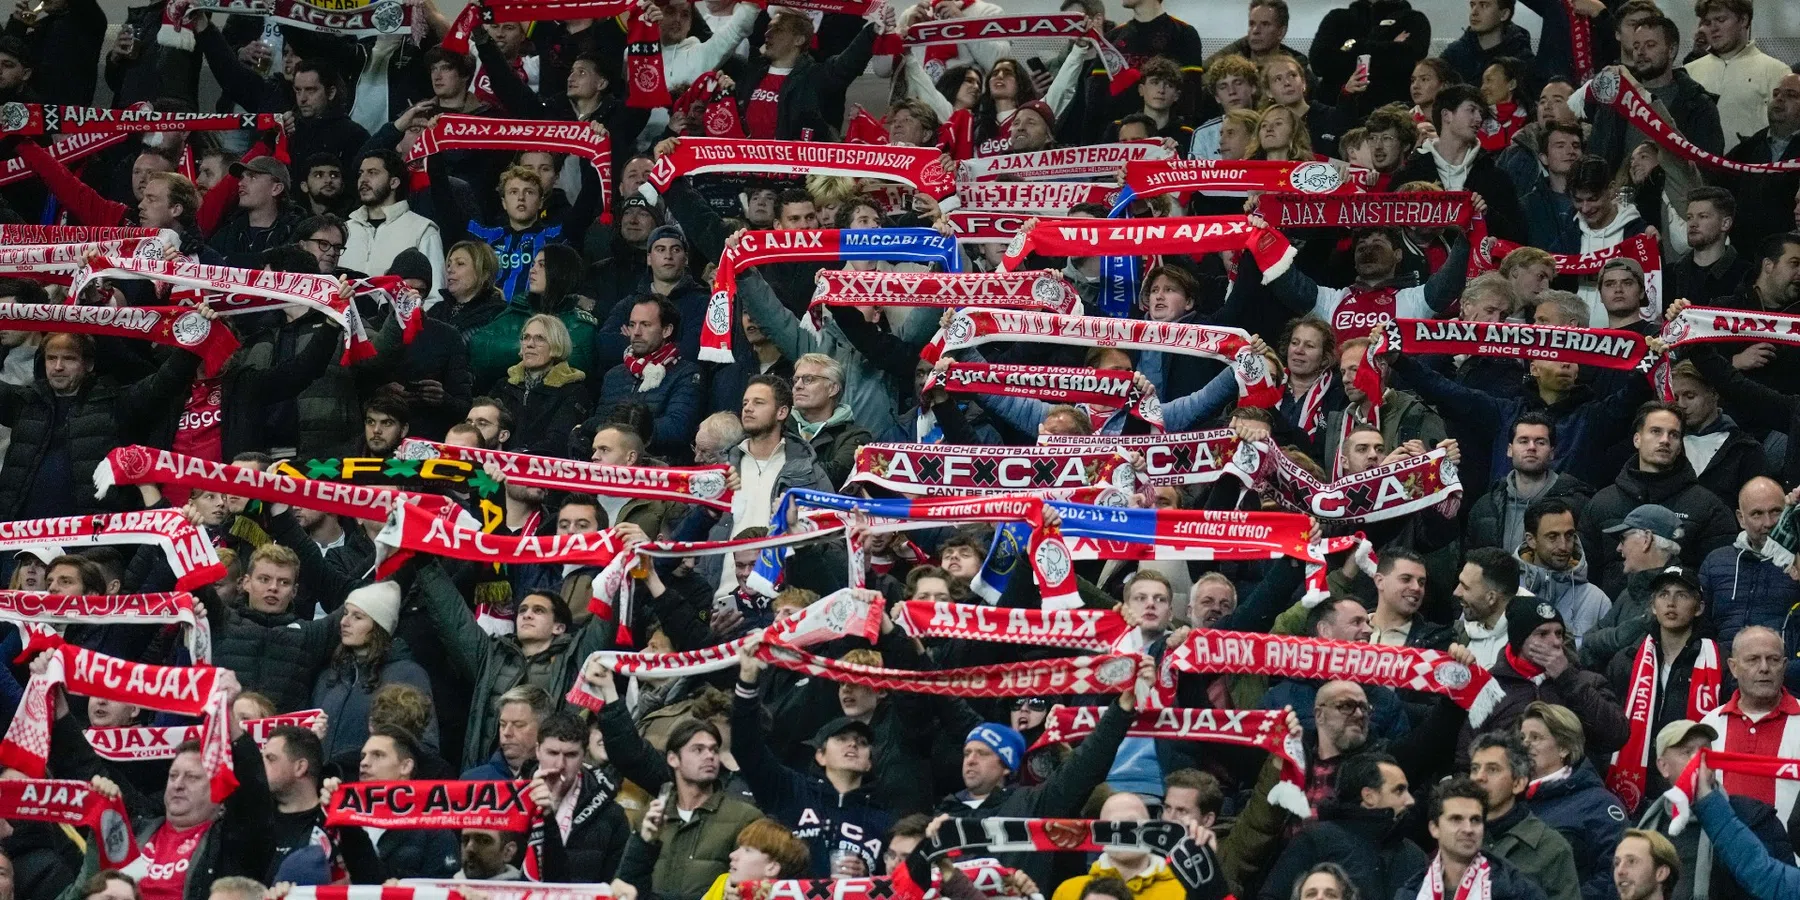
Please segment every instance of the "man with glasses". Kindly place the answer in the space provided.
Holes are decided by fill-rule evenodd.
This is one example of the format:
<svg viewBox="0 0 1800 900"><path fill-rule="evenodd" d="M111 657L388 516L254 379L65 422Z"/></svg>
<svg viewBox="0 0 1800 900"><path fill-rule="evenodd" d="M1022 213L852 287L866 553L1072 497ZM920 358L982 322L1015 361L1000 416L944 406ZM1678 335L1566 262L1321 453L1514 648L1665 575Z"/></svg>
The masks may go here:
<svg viewBox="0 0 1800 900"><path fill-rule="evenodd" d="M795 436L811 445L832 486L842 485L854 467L856 449L863 444L875 441L872 432L859 423L851 407L842 402L844 387L844 367L827 354L814 352L803 355L796 361L793 386L794 406L788 425Z"/></svg>
<svg viewBox="0 0 1800 900"><path fill-rule="evenodd" d="M340 264L346 245L347 232L343 221L336 216L327 213L309 217L298 223L294 228L295 244L315 258L321 273L340 273L345 271Z"/></svg>

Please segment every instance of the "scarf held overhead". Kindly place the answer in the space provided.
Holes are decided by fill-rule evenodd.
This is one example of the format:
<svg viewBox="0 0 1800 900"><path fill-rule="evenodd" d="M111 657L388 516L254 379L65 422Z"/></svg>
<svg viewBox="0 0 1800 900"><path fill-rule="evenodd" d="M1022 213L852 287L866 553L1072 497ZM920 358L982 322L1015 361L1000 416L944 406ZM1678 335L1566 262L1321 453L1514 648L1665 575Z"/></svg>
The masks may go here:
<svg viewBox="0 0 1800 900"><path fill-rule="evenodd" d="M1240 439L1233 429L1221 428L1195 432L1129 435L1039 435L1039 444L1048 446L1107 447L1128 450L1140 455L1143 472L1151 486L1173 486L1211 483L1226 474L1242 477L1242 471L1229 464L1238 451Z"/></svg>
<svg viewBox="0 0 1800 900"><path fill-rule="evenodd" d="M1263 284L1281 275L1296 254L1284 236L1272 229L1257 227L1242 216L1211 216L1137 220L1045 219L1016 234L1006 251L1001 267L1008 272L1017 269L1030 254L1054 257L1185 255L1250 252L1263 274Z"/></svg>
<svg viewBox="0 0 1800 900"><path fill-rule="evenodd" d="M1100 820L993 818L952 818L945 822L934 838L928 838L927 855L934 858L950 854L967 856L1049 852L1102 853L1112 849L1151 852L1165 859L1178 880L1191 891L1202 889L1224 876L1212 851L1189 840L1184 824L1161 820L1112 822Z"/></svg>
<svg viewBox="0 0 1800 900"><path fill-rule="evenodd" d="M1041 610L1014 608L1004 609L965 603L908 600L893 607L895 623L909 635L918 638L959 639L1083 650L1096 653L1107 652L1129 629L1122 616L1114 610L1081 609Z"/></svg>
<svg viewBox="0 0 1800 900"><path fill-rule="evenodd" d="M962 309L957 312L924 351L923 359L934 364L944 353L996 341L1042 342L1079 346L1105 347L1193 356L1224 362L1231 366L1239 388L1239 404L1244 406L1273 407L1281 401L1280 370L1252 346L1248 333L1241 330L1207 325L1119 319L1100 316L1072 316L999 310Z"/></svg>
<svg viewBox="0 0 1800 900"><path fill-rule="evenodd" d="M480 150L551 151L573 155L588 160L599 173L601 221L610 223L612 171L612 148L610 135L591 123L549 122L454 114L437 116L434 126L422 132L407 154L407 161L411 162L445 150Z"/></svg>
<svg viewBox="0 0 1800 900"><path fill-rule="evenodd" d="M960 161L956 180L963 182L996 180L1006 176L1025 181L1055 180L1087 176L1113 176L1123 167L1134 161L1167 159L1173 155L1159 139L1106 144L1086 145L981 157Z"/></svg>
<svg viewBox="0 0 1800 900"><path fill-rule="evenodd" d="M1062 314L1074 313L1081 300L1069 282L1049 272L984 273L859 271L843 269L823 269L817 274L815 291L810 305L811 319L817 322L819 307L854 306L885 306L951 308L972 307L1034 311Z"/></svg>
<svg viewBox="0 0 1800 900"><path fill-rule="evenodd" d="M1105 418L1122 408L1148 429L1159 433L1163 431L1162 406L1154 391L1144 392L1136 386L1133 372L1075 367L969 363L957 362L927 374L923 388L926 392L937 387L952 392L1022 397L1049 403L1074 404L1087 412L1098 427Z"/></svg>
<svg viewBox="0 0 1800 900"><path fill-rule="evenodd" d="M954 240L927 228L885 228L881 229L757 230L742 232L738 242L725 250L716 269L701 336L700 361L732 363L731 334L736 325L735 292L739 273L756 266L779 262L898 261L940 265L951 272L959 268L961 257Z"/></svg>
<svg viewBox="0 0 1800 900"><path fill-rule="evenodd" d="M196 615L194 596L185 592L103 595L59 595L29 591L0 590L0 619L37 625L178 623L185 627L187 645L191 658L202 664L211 662L211 637L207 620ZM54 643L34 640L26 644L19 655L22 661Z"/></svg>
<svg viewBox="0 0 1800 900"><path fill-rule="evenodd" d="M0 105L0 134L11 136L33 136L49 134L182 132L203 131L269 130L277 127L277 115L269 113L222 114L169 112L137 108L120 109L10 102Z"/></svg>
<svg viewBox="0 0 1800 900"><path fill-rule="evenodd" d="M1131 161L1125 164L1125 199L1147 198L1171 193L1190 194L1244 195L1253 192L1319 195L1357 192L1358 186L1330 163L1309 160L1297 161L1179 159L1160 158Z"/></svg>
<svg viewBox="0 0 1800 900"><path fill-rule="evenodd" d="M229 328L193 309L175 306L143 306L127 307L10 303L0 303L0 329L45 332L65 332L143 340L192 352L200 357L206 377L216 376L240 345ZM0 249L0 259L8 252Z"/></svg>
<svg viewBox="0 0 1800 900"><path fill-rule="evenodd" d="M123 133L106 134L92 133L78 133L58 137L46 149L50 156L65 167L126 140L131 136ZM0 165L0 187L34 178L41 177L26 158L14 154ZM78 228L82 226L0 225L0 244L27 242L6 235L5 230L16 229ZM151 229L114 229L119 230L155 230Z"/></svg>
<svg viewBox="0 0 1800 900"><path fill-rule="evenodd" d="M1304 819L1312 816L1305 794L1305 758L1299 734L1289 732L1287 710L1230 710L1169 708L1140 710L1127 732L1127 736L1163 740L1183 740L1258 748L1281 759L1281 778L1267 796L1271 803ZM1102 710L1094 707L1057 705L1050 710L1038 740L1031 746L1033 750L1059 743L1072 743L1091 735L1097 728Z"/></svg>
<svg viewBox="0 0 1800 900"><path fill-rule="evenodd" d="M857 447L854 471L848 483L872 484L904 494L957 495L1004 491L1066 490L1104 485L1127 491L1135 490L1137 475L1126 456L1112 449L1069 447L992 447L985 445L901 444L876 443Z"/></svg>
<svg viewBox="0 0 1800 900"><path fill-rule="evenodd" d="M293 477L281 472L220 463L155 448L133 445L112 450L94 473L95 482L101 493L115 485L162 484L223 493L278 504L284 504L367 521L386 521L401 493L386 488Z"/></svg>
<svg viewBox="0 0 1800 900"><path fill-rule="evenodd" d="M1304 637L1204 630L1193 632L1187 640L1169 650L1165 663L1176 671L1200 674L1254 674L1315 681L1342 680L1445 695L1469 712L1470 724L1479 727L1504 694L1485 669L1458 662L1448 652L1416 648L1365 644Z"/></svg>
<svg viewBox="0 0 1800 900"><path fill-rule="evenodd" d="M214 583L227 575L213 544L190 523L180 511L166 508L131 512L0 522L0 553L52 544L65 547L85 544L108 545L154 544L162 550L166 561L176 576L175 589L186 591Z"/></svg>
<svg viewBox="0 0 1800 900"><path fill-rule="evenodd" d="M1585 87L1586 102L1609 108L1665 150L1685 161L1709 168L1749 175L1761 175L1800 172L1800 159L1768 163L1749 163L1734 161L1710 152L1694 144L1658 112L1649 93L1622 66L1610 66L1597 73Z"/></svg>
<svg viewBox="0 0 1800 900"><path fill-rule="evenodd" d="M499 468L505 480L521 486L549 490L689 503L729 512L733 494L725 484L729 466L666 467L618 466L505 451L489 450L408 438L398 447L397 455L407 458L447 458L481 466L492 463Z"/></svg>
<svg viewBox="0 0 1800 900"><path fill-rule="evenodd" d="M935 670L896 669L855 664L777 644L760 644L757 656L775 666L841 684L851 684L887 691L901 691L936 696L992 698L1023 697L1057 694L1112 695L1133 690L1140 655L1129 653L1071 657Z"/></svg>
<svg viewBox="0 0 1800 900"><path fill-rule="evenodd" d="M1271 193L1260 195L1257 210L1274 228L1309 228L1320 227L1343 228L1397 226L1402 227L1468 227L1473 221L1472 193L1460 192L1337 194L1321 195L1289 192Z"/></svg>
<svg viewBox="0 0 1800 900"><path fill-rule="evenodd" d="M173 759L184 742L201 740L204 734L204 725L183 726L130 726L87 728L83 733L97 756L110 761L124 762ZM324 711L314 709L299 712L243 721L242 725L258 746L265 744L276 727L291 726L312 729Z"/></svg>
<svg viewBox="0 0 1800 900"><path fill-rule="evenodd" d="M935 198L945 211L956 208L955 182L938 149L776 140L680 137L674 150L660 157L641 190L653 204L677 177L723 172L792 175L819 174L898 181Z"/></svg>
<svg viewBox="0 0 1800 900"><path fill-rule="evenodd" d="M1033 15L1017 15L985 18L961 17L914 22L907 30L903 39L904 45L932 47L996 41L1085 38L1095 45L1110 85L1110 93L1115 96L1132 87L1138 80L1140 74L1129 66L1123 55L1100 33L1092 28L1086 15L1076 12Z"/></svg>
<svg viewBox="0 0 1800 900"><path fill-rule="evenodd" d="M162 258L167 247L179 250L180 238L173 230L164 229L153 235L88 242L48 242L41 244L17 244L0 246L0 273L20 275L41 276L36 279L47 283L68 284L68 278L94 256Z"/></svg>

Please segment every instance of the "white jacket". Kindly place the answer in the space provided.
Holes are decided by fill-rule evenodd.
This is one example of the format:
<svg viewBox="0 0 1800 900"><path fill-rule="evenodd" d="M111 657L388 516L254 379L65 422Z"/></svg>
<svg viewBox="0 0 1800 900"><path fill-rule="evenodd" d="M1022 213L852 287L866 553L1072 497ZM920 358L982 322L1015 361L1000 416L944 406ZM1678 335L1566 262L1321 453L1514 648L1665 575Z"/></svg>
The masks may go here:
<svg viewBox="0 0 1800 900"><path fill-rule="evenodd" d="M760 10L751 2L739 2L723 28L714 28L711 38L704 42L691 35L675 45L663 45L662 52L666 83L672 97L677 96L700 77L719 68L748 36L753 28ZM651 111L644 130L637 136L637 145L646 149L666 131L669 121L669 108L660 107Z"/></svg>
<svg viewBox="0 0 1800 900"><path fill-rule="evenodd" d="M1642 221L1636 209L1627 199L1622 197L1617 200L1618 208L1614 218L1606 225L1598 229L1591 229L1577 213L1576 222L1580 236L1578 252L1584 254L1606 249L1623 242L1626 238L1626 229L1630 224ZM1608 316L1599 296L1597 277L1582 276L1577 293L1588 305L1590 321L1588 326L1596 328L1608 328Z"/></svg>
<svg viewBox="0 0 1800 900"><path fill-rule="evenodd" d="M1718 108L1726 152L1767 125L1767 111L1774 86L1791 71L1788 65L1760 50L1753 41L1748 41L1727 59L1710 53L1691 62L1683 67L1693 79L1709 92L1719 95Z"/></svg>
<svg viewBox="0 0 1800 900"><path fill-rule="evenodd" d="M346 220L347 235L346 248L340 260L341 267L373 276L385 274L398 254L408 248L417 248L432 264L432 283L428 296L434 296L443 286L444 248L439 230L435 222L410 210L406 201L398 201L383 209L385 219L378 225L372 224L366 207L357 207Z"/></svg>

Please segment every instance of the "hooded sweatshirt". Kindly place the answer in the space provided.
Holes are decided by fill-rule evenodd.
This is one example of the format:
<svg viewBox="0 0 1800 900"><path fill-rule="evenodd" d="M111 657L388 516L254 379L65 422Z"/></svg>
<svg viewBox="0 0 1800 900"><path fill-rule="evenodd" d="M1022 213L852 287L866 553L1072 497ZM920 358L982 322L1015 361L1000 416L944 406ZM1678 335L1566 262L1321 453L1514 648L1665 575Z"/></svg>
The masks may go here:
<svg viewBox="0 0 1800 900"><path fill-rule="evenodd" d="M1576 223L1580 238L1577 252L1585 254L1607 249L1624 241L1632 232L1632 225L1639 224L1637 231L1641 231L1642 220L1633 205L1622 201L1617 201L1617 211L1611 221L1598 229L1591 228L1577 213ZM1577 294L1588 304L1590 317L1589 326L1597 328L1608 327L1607 313L1600 300L1598 289L1598 278L1583 277Z"/></svg>
<svg viewBox="0 0 1800 900"><path fill-rule="evenodd" d="M1540 598L1554 604L1579 648L1583 635L1595 626L1611 607L1611 600L1603 591L1588 582L1587 556L1578 539L1576 564L1567 571L1554 571L1531 560L1530 551L1518 544L1513 556L1520 561L1521 585Z"/></svg>
<svg viewBox="0 0 1800 900"><path fill-rule="evenodd" d="M1466 149L1464 156L1460 162L1452 163L1439 153L1436 140L1425 145L1425 149L1431 156L1436 166L1440 183L1445 191L1462 191L1466 179L1480 153L1478 147L1472 146Z"/></svg>

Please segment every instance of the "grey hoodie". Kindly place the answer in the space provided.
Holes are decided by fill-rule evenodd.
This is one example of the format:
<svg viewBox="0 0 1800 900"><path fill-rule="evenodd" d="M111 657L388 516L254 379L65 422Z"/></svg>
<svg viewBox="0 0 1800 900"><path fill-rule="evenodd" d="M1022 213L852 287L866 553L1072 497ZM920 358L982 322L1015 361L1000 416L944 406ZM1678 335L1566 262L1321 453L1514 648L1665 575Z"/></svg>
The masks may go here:
<svg viewBox="0 0 1800 900"><path fill-rule="evenodd" d="M1576 563L1569 571L1556 572L1524 558L1523 553L1527 552L1522 544L1516 548L1513 555L1519 560L1521 571L1521 585L1540 598L1554 604L1565 623L1566 630L1579 648L1584 635L1595 626L1611 607L1611 600L1601 589L1588 583L1587 555L1578 542Z"/></svg>

